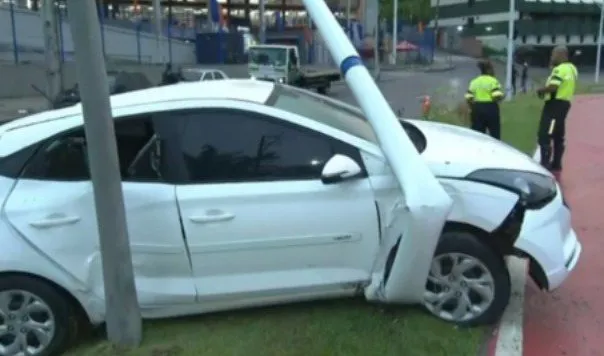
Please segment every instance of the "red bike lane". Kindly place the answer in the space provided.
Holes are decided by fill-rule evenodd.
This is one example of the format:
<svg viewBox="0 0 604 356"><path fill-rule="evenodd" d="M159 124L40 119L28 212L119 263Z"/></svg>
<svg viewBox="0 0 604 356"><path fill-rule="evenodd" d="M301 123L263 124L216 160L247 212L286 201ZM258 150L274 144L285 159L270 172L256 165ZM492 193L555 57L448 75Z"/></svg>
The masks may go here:
<svg viewBox="0 0 604 356"><path fill-rule="evenodd" d="M532 282L528 283L525 298L524 323L524 356L595 356L604 355L604 138L604 96L579 96L573 103L567 122L567 149L562 173L559 178L566 198L571 208L574 227L583 246L582 256L576 268L566 282L556 291L550 294L539 291Z"/></svg>

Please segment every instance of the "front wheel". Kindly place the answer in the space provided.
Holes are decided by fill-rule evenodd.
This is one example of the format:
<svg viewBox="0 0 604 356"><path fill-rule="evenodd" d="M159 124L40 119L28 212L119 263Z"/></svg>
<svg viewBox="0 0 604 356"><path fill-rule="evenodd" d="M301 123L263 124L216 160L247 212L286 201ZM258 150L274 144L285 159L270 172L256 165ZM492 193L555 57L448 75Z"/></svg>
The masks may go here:
<svg viewBox="0 0 604 356"><path fill-rule="evenodd" d="M14 275L0 278L0 355L32 355L49 356L61 354L74 338L77 328L76 319L68 300L52 286L40 280L31 277Z"/></svg>
<svg viewBox="0 0 604 356"><path fill-rule="evenodd" d="M508 269L501 255L497 254L493 249L468 232L445 232L441 238L432 261L424 295L424 307L431 313L440 319L460 325L469 326L492 324L499 320L509 302L511 291L511 283Z"/></svg>

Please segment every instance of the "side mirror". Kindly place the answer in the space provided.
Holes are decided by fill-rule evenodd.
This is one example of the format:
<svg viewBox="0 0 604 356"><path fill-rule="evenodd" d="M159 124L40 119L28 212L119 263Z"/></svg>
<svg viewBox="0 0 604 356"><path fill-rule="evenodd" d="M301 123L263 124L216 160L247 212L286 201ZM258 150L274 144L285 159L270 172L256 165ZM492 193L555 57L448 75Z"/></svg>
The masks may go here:
<svg viewBox="0 0 604 356"><path fill-rule="evenodd" d="M358 163L349 157L341 154L336 154L327 161L324 167L321 175L321 179L324 184L332 184L357 177L362 171Z"/></svg>

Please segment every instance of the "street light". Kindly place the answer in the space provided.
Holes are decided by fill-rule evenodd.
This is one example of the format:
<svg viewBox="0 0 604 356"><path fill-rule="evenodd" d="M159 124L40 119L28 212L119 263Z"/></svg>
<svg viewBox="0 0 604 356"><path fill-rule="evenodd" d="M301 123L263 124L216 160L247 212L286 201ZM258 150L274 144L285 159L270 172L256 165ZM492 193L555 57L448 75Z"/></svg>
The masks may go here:
<svg viewBox="0 0 604 356"><path fill-rule="evenodd" d="M506 74L506 100L512 100L512 75L513 63L514 41L515 10L515 0L509 0L508 27L508 38L507 51Z"/></svg>
<svg viewBox="0 0 604 356"><path fill-rule="evenodd" d="M595 84L599 82L599 78L601 62L601 52L603 41L602 35L604 22L604 5L600 0L600 16L598 32L597 48L596 67L594 77Z"/></svg>
<svg viewBox="0 0 604 356"><path fill-rule="evenodd" d="M397 47L398 41L397 37L398 33L397 34L398 12L398 0L394 0L393 3L393 17L392 44L392 51L390 60L392 65L396 64L397 54Z"/></svg>

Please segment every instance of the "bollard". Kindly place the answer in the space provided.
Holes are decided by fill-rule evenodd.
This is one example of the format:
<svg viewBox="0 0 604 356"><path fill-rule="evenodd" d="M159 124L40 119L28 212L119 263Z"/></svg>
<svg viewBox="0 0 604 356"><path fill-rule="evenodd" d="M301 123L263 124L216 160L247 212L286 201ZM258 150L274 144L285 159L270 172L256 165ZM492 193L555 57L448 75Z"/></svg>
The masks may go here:
<svg viewBox="0 0 604 356"><path fill-rule="evenodd" d="M428 119L430 114L431 108L431 100L430 96L426 95L424 96L423 97L421 103L421 108L422 116L424 119Z"/></svg>
<svg viewBox="0 0 604 356"><path fill-rule="evenodd" d="M136 36L137 56L137 60L140 65L142 63L141 46L141 42L140 35L142 23L139 19L139 21L136 27Z"/></svg>
<svg viewBox="0 0 604 356"><path fill-rule="evenodd" d="M9 3L9 7L11 23L12 34L13 48L14 61L17 66L19 63L19 52L17 38L16 23L14 11L14 3L15 2L11 1Z"/></svg>

